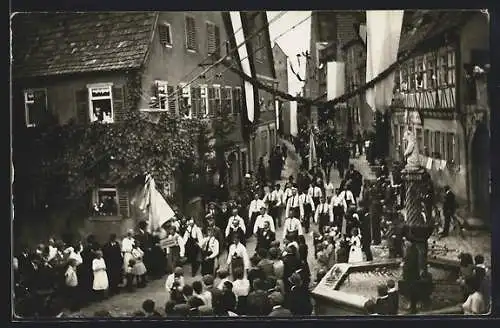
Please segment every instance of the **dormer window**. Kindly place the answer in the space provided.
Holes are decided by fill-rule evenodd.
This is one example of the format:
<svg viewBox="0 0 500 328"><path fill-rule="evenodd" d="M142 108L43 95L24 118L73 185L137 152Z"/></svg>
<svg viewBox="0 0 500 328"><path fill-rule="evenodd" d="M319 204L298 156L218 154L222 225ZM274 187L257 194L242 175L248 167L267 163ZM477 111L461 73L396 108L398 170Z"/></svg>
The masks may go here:
<svg viewBox="0 0 500 328"><path fill-rule="evenodd" d="M160 43L166 47L172 47L172 42L171 25L167 23L163 23L158 26L158 31L159 35Z"/></svg>

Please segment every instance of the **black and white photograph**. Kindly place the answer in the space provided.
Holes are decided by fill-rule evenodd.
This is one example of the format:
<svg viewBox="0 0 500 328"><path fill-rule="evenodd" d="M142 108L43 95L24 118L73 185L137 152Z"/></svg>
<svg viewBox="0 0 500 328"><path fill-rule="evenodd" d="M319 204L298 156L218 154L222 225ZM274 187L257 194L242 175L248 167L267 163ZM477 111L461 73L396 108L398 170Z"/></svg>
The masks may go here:
<svg viewBox="0 0 500 328"><path fill-rule="evenodd" d="M314 10L248 11L21 12L10 15L11 64L12 320L133 319L170 320L201 317L283 318L325 316L399 316L432 315L483 316L492 313L490 121L490 13L486 10Z"/></svg>

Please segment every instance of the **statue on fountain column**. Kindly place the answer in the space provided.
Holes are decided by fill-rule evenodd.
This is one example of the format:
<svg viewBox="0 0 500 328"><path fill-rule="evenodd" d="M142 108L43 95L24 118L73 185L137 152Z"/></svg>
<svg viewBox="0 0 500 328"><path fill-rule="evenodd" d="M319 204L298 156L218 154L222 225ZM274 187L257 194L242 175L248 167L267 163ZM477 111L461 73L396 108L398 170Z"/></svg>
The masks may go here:
<svg viewBox="0 0 500 328"><path fill-rule="evenodd" d="M418 151L418 147L414 133L410 130L406 130L403 139L406 143L406 147L404 152L404 156L406 163L405 169L410 170L418 170L420 167L420 160Z"/></svg>

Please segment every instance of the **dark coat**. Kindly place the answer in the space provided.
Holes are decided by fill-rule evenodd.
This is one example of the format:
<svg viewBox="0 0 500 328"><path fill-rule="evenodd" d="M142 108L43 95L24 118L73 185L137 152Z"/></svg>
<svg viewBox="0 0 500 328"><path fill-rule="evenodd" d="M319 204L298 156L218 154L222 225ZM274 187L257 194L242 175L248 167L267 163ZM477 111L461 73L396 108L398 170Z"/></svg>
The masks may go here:
<svg viewBox="0 0 500 328"><path fill-rule="evenodd" d="M275 233L269 230L264 236L263 231L259 230L257 233L257 248L262 248L267 250L270 249L270 246L272 242L276 239L275 237Z"/></svg>
<svg viewBox="0 0 500 328"><path fill-rule="evenodd" d="M453 194L454 193L450 191L446 193L445 193L443 205L443 212L447 214L449 213L453 215L456 209L456 204L455 195Z"/></svg>
<svg viewBox="0 0 500 328"><path fill-rule="evenodd" d="M294 287L287 295L285 303L287 307L293 315L311 315L313 308L311 300L310 294L307 288L303 287Z"/></svg>
<svg viewBox="0 0 500 328"><path fill-rule="evenodd" d="M247 315L268 315L271 311L271 306L266 292L261 290L250 292L247 299Z"/></svg>

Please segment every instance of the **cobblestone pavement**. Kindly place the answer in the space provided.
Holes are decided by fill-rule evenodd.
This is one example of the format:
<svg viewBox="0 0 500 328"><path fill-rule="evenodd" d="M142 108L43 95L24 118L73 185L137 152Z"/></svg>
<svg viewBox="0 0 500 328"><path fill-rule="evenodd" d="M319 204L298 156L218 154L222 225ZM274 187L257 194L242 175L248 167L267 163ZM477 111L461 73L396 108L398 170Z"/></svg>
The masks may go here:
<svg viewBox="0 0 500 328"><path fill-rule="evenodd" d="M142 302L147 299L153 299L157 305L159 311L162 312L165 304L169 296L164 287L165 277L161 279L150 282L146 288L139 289L135 292L129 293L125 292L98 303L93 304L83 309L78 313L71 315L88 317L93 315L97 310L108 310L114 317L125 316L130 316L133 312L141 309ZM459 236L455 236L456 232L452 232L450 236L436 241L436 244L443 248L445 246L450 250L446 253L442 253L436 252L436 255L455 259L459 252L468 252L472 254L484 254L488 266L491 262L491 234L486 232L477 232L464 232L464 239ZM296 172L300 162L300 158L295 154L293 145L286 140L282 140L288 148L289 152L283 173L283 182L291 174ZM310 250L308 260L313 279L315 278L317 270L316 262L314 258L312 240L312 234L307 234L306 241ZM351 161L355 166L365 177L373 175L364 157L360 157ZM386 258L389 253L383 242L381 246L372 246L372 252L375 259L380 258ZM256 243L255 237L252 237L248 242L249 256L253 255ZM338 175L338 171L332 169L331 179L334 184L340 183L340 179ZM194 278L187 274L185 282L189 284L196 280L201 279L200 275ZM283 232L281 227L277 231L277 238L280 240ZM226 258L226 254L222 254L221 259L223 262ZM190 272L189 266L185 266L185 272ZM317 227L313 224L312 229L317 231ZM431 245L435 238L433 237L430 241Z"/></svg>

